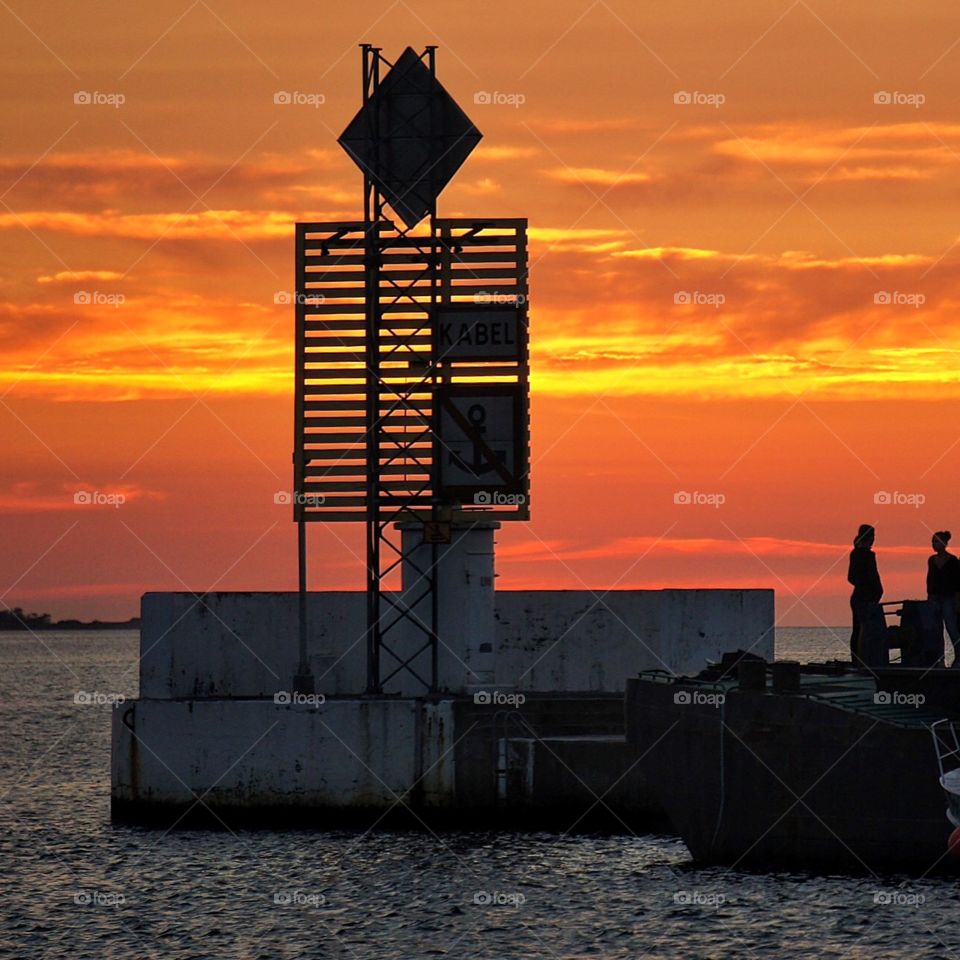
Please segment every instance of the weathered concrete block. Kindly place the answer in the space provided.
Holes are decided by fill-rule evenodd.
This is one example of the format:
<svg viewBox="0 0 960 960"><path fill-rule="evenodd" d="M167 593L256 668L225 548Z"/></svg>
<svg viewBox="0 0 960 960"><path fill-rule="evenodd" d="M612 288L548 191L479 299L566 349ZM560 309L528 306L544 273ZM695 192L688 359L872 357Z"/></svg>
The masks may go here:
<svg viewBox="0 0 960 960"><path fill-rule="evenodd" d="M276 703L266 700L134 701L119 705L113 712L112 751L112 795L115 805L139 810L205 808L230 810L311 809L388 809L417 784L419 805L444 807L453 803L452 709L449 702L428 703L412 700L352 700L328 701L318 706Z"/></svg>
<svg viewBox="0 0 960 960"><path fill-rule="evenodd" d="M531 692L622 693L626 679L643 669L658 668L677 673L694 672L727 650L749 649L771 660L773 656L774 599L772 590L677 590L557 591L499 591L497 595L491 687ZM188 593L154 593L143 596L141 640L141 697L157 699L225 697L266 697L291 688L298 661L298 606L296 593L213 593L196 596ZM330 696L359 694L365 684L365 596L362 592L312 592L308 599L308 655L318 691ZM467 692L489 683L490 657L477 660L475 637L450 629L440 657L459 661L460 687L450 686L449 693ZM423 691L408 675L399 675L386 685L386 692L412 697Z"/></svg>

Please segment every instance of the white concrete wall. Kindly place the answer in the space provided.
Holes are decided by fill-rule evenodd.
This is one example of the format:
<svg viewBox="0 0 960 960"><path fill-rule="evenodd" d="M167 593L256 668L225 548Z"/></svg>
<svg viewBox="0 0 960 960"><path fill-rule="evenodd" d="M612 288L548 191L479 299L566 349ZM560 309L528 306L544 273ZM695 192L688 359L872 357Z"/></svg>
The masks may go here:
<svg viewBox="0 0 960 960"><path fill-rule="evenodd" d="M622 692L625 680L642 669L662 669L674 674L700 671L708 659L718 659L726 650L747 649L772 660L774 651L774 594L768 590L691 590L671 589L656 591L569 591L503 592L497 594L498 639L496 672L499 684L524 690Z"/></svg>
<svg viewBox="0 0 960 960"><path fill-rule="evenodd" d="M142 599L140 695L145 698L185 698L227 696L266 696L289 689L298 664L298 597L295 592L259 593L216 592L207 594L171 593L148 593ZM320 693L362 692L365 682L365 594L356 592L322 592L308 595L308 619L310 626L308 653Z"/></svg>
<svg viewBox="0 0 960 960"><path fill-rule="evenodd" d="M660 592L660 610L659 657L661 664L674 673L687 674L703 669L705 659L717 660L724 652L744 649L770 660L774 659L774 592L770 590L698 590L668 589Z"/></svg>
<svg viewBox="0 0 960 960"><path fill-rule="evenodd" d="M239 808L260 806L390 808L422 775L424 806L449 806L454 800L453 721L450 701L431 704L400 699L329 701L319 706L280 705L268 700L135 701L119 705L113 712L112 763L112 795L117 801L187 805L202 795L206 803Z"/></svg>
<svg viewBox="0 0 960 960"><path fill-rule="evenodd" d="M615 591L497 591L496 600L495 687L528 691L622 692L626 678L642 669L657 668L680 673L694 672L725 651L743 648L773 659L774 594L772 590L619 590ZM196 596L186 593L154 593L143 596L141 640L141 698L259 697L290 689L298 658L297 594L292 593L213 593ZM308 611L310 630L308 652L318 691L329 695L362 693L365 681L365 595L357 592L310 593ZM416 696L421 689L397 678L387 691ZM444 639L454 648L459 641L455 634Z"/></svg>

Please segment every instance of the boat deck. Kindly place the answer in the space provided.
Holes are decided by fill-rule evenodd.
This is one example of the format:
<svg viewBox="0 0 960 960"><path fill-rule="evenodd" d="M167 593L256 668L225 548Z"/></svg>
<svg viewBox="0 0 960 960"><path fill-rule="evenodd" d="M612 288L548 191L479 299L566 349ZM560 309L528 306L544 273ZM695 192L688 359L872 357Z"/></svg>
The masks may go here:
<svg viewBox="0 0 960 960"><path fill-rule="evenodd" d="M897 675L892 670L886 672L885 680L878 691L878 679L874 675L849 669L841 673L832 665L826 665L821 673L814 665L804 665L800 675L800 692L777 691L771 686L769 669L766 693L782 696L803 697L819 700L839 709L868 716L883 722L909 728L926 727L945 716L921 693L917 693L918 677L913 677L903 690L889 689L891 680ZM733 677L714 678L708 677L673 677L660 670L641 672L642 679L701 689L706 692L729 694L740 692L737 680ZM937 671L937 681L944 671ZM920 675L927 671L915 671Z"/></svg>

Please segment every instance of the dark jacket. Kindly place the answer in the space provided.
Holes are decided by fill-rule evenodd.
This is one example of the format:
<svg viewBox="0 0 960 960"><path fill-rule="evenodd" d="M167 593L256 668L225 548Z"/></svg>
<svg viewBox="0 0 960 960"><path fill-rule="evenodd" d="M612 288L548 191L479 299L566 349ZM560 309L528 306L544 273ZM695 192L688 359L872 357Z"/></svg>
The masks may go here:
<svg viewBox="0 0 960 960"><path fill-rule="evenodd" d="M928 559L927 592L930 597L952 596L960 591L960 561L957 556L947 553L947 561L939 568L935 562L936 553Z"/></svg>
<svg viewBox="0 0 960 960"><path fill-rule="evenodd" d="M876 556L872 550L862 547L852 549L850 556L848 574L848 581L854 588L851 599L855 601L872 602L879 602L883 594L883 589L877 566Z"/></svg>

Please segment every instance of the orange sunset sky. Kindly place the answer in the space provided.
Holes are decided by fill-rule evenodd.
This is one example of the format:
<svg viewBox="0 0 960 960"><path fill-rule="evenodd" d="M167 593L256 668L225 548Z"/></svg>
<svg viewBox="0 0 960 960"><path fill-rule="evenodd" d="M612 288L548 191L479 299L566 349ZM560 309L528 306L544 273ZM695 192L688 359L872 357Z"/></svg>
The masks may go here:
<svg viewBox="0 0 960 960"><path fill-rule="evenodd" d="M509 525L498 537L499 587L763 586L776 588L778 620L785 624L842 624L847 618L846 553L858 522L875 522L887 597L921 596L931 530L960 527L960 424L957 419L960 273L960 16L947 0L906 4L884 0L638 4L617 0L243 4L201 0L84 4L0 0L3 123L0 127L0 425L1 597L4 604L66 616L131 617L144 590L296 588L295 526L273 495L291 485L293 313L275 297L292 287L293 225L298 220L353 219L361 215L360 173L334 141L360 105L359 41L377 42L390 55L436 43L439 77L486 136L439 201L441 216L528 216L531 225L532 523ZM311 587L362 588L362 529L356 525L311 527ZM74 504L77 490L124 495L123 506ZM313 103L275 104L278 91L314 94ZM674 503L679 492L713 494L712 503Z"/></svg>

